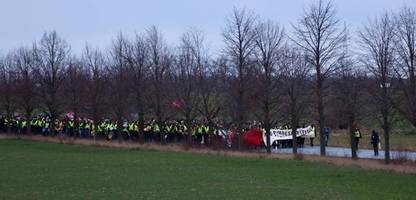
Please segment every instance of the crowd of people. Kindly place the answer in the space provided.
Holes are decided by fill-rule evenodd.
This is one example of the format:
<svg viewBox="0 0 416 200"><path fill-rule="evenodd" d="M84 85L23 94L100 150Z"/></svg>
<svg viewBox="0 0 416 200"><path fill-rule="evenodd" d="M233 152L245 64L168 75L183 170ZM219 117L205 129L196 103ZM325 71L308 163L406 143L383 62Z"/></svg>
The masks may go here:
<svg viewBox="0 0 416 200"><path fill-rule="evenodd" d="M12 132L20 135L31 133L46 136L61 136L85 138L95 138L109 140L139 140L140 136L140 129L138 121L131 121L125 120L119 124L114 120L104 118L96 122L87 118L81 118L65 117L61 119L56 119L53 123L50 117L46 115L39 115L27 120L18 116L9 118L5 117L0 117L0 132ZM188 127L183 120L170 120L162 123L152 119L144 122L142 139L146 142L156 142L177 143L186 142L188 138L188 132L191 132L191 143L206 145L212 144L214 139L225 145L231 146L232 140L231 134L233 127L230 125L226 126L222 123L213 123L210 125L204 122L194 121ZM375 156L378 156L378 150L380 147L380 139L377 131L372 131L371 138L371 143L373 146ZM291 140L280 140L271 145L276 148L291 148L293 144ZM357 150L362 134L358 128L354 132L355 147ZM324 130L324 137L325 145L328 145L330 130L327 126ZM261 125L257 123L247 124L244 131L254 128L262 129ZM297 138L298 147L303 147L305 142L305 138ZM316 135L316 130L312 124L314 135L309 138L310 142L310 146L313 146L313 140ZM290 127L280 127L276 129L290 129Z"/></svg>
<svg viewBox="0 0 416 200"><path fill-rule="evenodd" d="M120 124L113 120L104 118L96 123L92 120L87 118L80 118L74 119L70 117L66 117L60 120L56 119L53 123L49 116L39 115L29 120L19 117L8 118L2 117L0 119L0 130L3 132L13 132L19 134L24 134L28 132L29 128L31 133L36 134L40 134L46 136L63 136L85 138L102 138L108 140L122 139L125 140L138 140L140 135L139 122L125 120ZM186 127L184 120L171 120L164 122L155 122L157 121L152 119L145 122L143 127L144 139L147 142L157 141L174 142L182 142L186 140L188 128L192 134L192 142L204 144L209 141L208 135L218 135L217 129L214 126L210 126L206 123L193 121L190 127Z"/></svg>
<svg viewBox="0 0 416 200"><path fill-rule="evenodd" d="M0 132L12 132L18 134L25 134L29 132L33 134L48 136L61 136L85 138L90 138L112 140L140 140L140 129L138 120L125 120L121 123L117 123L117 121L106 118L101 119L95 123L93 120L86 118L76 118L65 116L64 118L54 120L53 125L51 118L46 115L38 115L28 120L18 116L8 118L4 117L0 117ZM175 142L179 143L188 141L188 132L191 132L191 142L194 144L204 144L208 145L214 142L215 138L217 144L222 144L231 147L232 143L237 143L237 136L232 134L237 128L231 124L216 122L210 125L206 122L198 121L194 120L187 126L184 120L169 120L165 122L157 122L154 118L144 122L142 139L146 142L162 142L171 143ZM275 141L272 146L278 148L290 148L292 144L291 140ZM243 132L246 132L254 128L264 131L260 123L252 122L244 125ZM303 147L304 142L304 138L298 138L299 147ZM278 129L291 129L287 126L275 127Z"/></svg>

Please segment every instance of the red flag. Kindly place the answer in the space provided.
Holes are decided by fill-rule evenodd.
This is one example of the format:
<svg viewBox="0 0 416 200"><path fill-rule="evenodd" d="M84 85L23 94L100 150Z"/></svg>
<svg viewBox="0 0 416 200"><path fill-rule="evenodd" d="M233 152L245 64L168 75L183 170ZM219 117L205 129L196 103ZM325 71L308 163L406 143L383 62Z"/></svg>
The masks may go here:
<svg viewBox="0 0 416 200"><path fill-rule="evenodd" d="M171 106L175 108L181 108L184 104L184 103L182 99L176 99L172 101Z"/></svg>

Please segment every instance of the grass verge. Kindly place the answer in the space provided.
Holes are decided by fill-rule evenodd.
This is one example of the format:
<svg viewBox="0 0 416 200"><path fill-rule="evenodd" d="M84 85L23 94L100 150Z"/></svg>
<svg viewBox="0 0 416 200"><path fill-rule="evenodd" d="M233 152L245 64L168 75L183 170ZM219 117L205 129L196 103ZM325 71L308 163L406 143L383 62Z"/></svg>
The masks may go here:
<svg viewBox="0 0 416 200"><path fill-rule="evenodd" d="M131 149L120 149L44 143L22 140L2 139L0 143L0 199L253 199L274 197L296 199L413 199L415 195L416 175L411 175L387 172L378 170L364 170L359 168L345 167L299 160L265 159L254 156L250 158L229 156L220 156L201 154L155 151Z"/></svg>

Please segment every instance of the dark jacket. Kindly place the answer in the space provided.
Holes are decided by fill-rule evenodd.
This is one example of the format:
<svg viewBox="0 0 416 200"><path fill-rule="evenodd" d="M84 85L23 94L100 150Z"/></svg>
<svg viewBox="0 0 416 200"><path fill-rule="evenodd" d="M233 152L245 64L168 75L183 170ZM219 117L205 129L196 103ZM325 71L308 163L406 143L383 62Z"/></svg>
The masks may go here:
<svg viewBox="0 0 416 200"><path fill-rule="evenodd" d="M371 144L378 144L380 141L379 134L375 131L373 131L371 137Z"/></svg>

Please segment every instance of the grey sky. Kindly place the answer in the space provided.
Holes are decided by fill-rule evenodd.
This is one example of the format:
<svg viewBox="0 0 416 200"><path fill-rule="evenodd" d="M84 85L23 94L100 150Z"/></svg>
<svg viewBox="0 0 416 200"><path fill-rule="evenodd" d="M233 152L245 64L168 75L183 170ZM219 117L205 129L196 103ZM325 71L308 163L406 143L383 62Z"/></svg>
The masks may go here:
<svg viewBox="0 0 416 200"><path fill-rule="evenodd" d="M0 0L0 22L1 26L0 39L0 52L4 53L21 45L29 45L34 41L39 39L45 31L56 30L71 46L74 53L80 53L86 42L98 47L106 47L116 35L120 31L127 34L131 34L135 31L141 32L153 24L159 27L170 44L175 44L182 33L192 26L196 27L204 32L207 40L213 51L217 50L222 44L221 31L225 23L225 18L232 10L233 6L244 7L254 10L260 17L269 18L285 25L286 29L290 30L290 23L296 22L302 12L303 8L316 0L188 0L67 0ZM334 0L333 2L338 12L338 16L354 28L358 27L370 17L376 16L386 10L397 10L406 4L411 7L416 7L416 0Z"/></svg>

